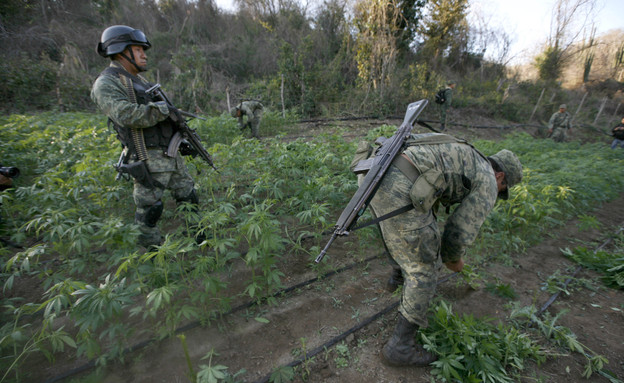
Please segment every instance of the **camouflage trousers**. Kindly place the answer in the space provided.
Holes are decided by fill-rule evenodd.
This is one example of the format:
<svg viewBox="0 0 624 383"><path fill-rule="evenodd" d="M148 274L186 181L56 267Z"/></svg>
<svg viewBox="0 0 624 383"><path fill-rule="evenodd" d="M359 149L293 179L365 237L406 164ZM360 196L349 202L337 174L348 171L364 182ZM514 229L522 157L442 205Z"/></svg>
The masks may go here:
<svg viewBox="0 0 624 383"><path fill-rule="evenodd" d="M551 139L556 142L564 142L566 138L566 134L567 130L566 128L556 127L555 127L552 132Z"/></svg>
<svg viewBox="0 0 624 383"><path fill-rule="evenodd" d="M263 112L263 110L262 109L258 109L253 112L253 115L249 116L248 117L248 124L244 125L241 129L243 130L248 125L251 131L252 137L259 138L259 127Z"/></svg>
<svg viewBox="0 0 624 383"><path fill-rule="evenodd" d="M183 158L179 154L174 158L165 156L162 149L149 149L147 165L151 175L154 179L164 186L164 188L148 188L139 183L135 179L134 184L133 197L136 207L136 211L137 215L144 215L148 210L162 199L165 190L169 190L176 200L180 200L188 197L193 190L194 186L194 182L188 171ZM142 222L138 222L141 233L139 237L139 244L143 246L158 245L161 241L161 235L157 226L151 227Z"/></svg>
<svg viewBox="0 0 624 383"><path fill-rule="evenodd" d="M438 274L442 266L440 251L441 238L437 223L432 211L424 214L411 210L380 223L383 239L392 258L402 269L404 277L403 293L399 310L405 318L421 327L427 327L427 312L431 301L435 293ZM412 203L408 193L413 183L394 166L391 166L385 176L371 203L374 214L380 216Z"/></svg>
<svg viewBox="0 0 624 383"><path fill-rule="evenodd" d="M439 112L440 118L441 130L443 130L446 128L447 118L448 105L446 103L444 104L439 105Z"/></svg>

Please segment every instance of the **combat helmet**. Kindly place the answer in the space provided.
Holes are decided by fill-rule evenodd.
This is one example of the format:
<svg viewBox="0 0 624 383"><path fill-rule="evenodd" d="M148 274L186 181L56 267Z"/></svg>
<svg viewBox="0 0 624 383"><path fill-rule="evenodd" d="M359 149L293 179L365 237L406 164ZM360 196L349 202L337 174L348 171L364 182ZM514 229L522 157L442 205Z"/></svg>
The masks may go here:
<svg viewBox="0 0 624 383"><path fill-rule="evenodd" d="M115 54L123 52L128 45L137 45L141 46L146 50L150 48L151 44L141 30L132 28L124 25L115 25L107 28L103 31L100 41L97 45L96 50L99 55L103 57L108 57Z"/></svg>
<svg viewBox="0 0 624 383"><path fill-rule="evenodd" d="M509 189L522 181L522 165L516 155L509 150L504 149L489 157L491 159L496 163L505 174L505 178L507 182L507 189L499 193L499 198L507 200L509 196Z"/></svg>

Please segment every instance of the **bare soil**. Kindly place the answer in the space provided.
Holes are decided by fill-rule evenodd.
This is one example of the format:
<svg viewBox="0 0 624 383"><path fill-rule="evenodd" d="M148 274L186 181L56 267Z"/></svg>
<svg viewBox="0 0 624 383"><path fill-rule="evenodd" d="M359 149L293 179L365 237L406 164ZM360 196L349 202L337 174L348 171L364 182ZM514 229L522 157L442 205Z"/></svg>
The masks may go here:
<svg viewBox="0 0 624 383"><path fill-rule="evenodd" d="M287 365L352 328L363 326L339 340L338 344L348 345L347 351L338 352L334 345L306 360L297 367L296 382L431 382L430 368L395 368L384 365L379 351L389 337L396 320L398 298L384 289L390 270L381 244L378 240L365 247L359 245L358 236L337 239L331 250L329 258L336 268L361 259L370 259L344 271L306 285L279 296L276 305L248 306L224 316L207 327L197 326L184 332L195 371L209 362L200 359L214 348L219 354L211 362L227 366L230 373L245 371L236 377L237 382L262 382L277 367ZM604 242L606 238L624 225L624 193L619 198L596 209L592 214L601 222L601 230L580 230L576 221L571 221L548 234L546 239L521 254L512 255L512 265L493 263L482 265L492 277L512 286L521 304L541 307L552 295L541 288L545 278L559 270L563 272L576 266L562 255L560 249L584 244L592 248ZM624 291L603 288L596 281L597 291L582 288L558 297L548 309L553 315L564 310L569 310L558 323L569 328L577 335L580 342L609 360L607 368L620 378L624 379ZM102 370L99 381L107 383L188 382L188 369L183 348L177 336L157 341L127 355L124 363L115 363ZM451 278L438 286L438 295L451 303L456 314L471 314L478 318L496 318L504 321L509 313L508 300L488 292L484 287L472 289L458 278ZM546 363L526 370L523 382L543 382L566 383L580 381L586 360L578 354L564 354L550 357ZM314 279L318 274L311 268L311 258L287 253L284 257L285 287ZM490 129L450 126L447 133L466 138L500 139L509 129ZM35 382L52 378L85 364L84 360L72 360L63 365L42 363ZM354 139L366 133L370 128L385 123L397 125L402 121L393 119L384 121L341 122L342 127L352 128ZM325 123L308 123L299 128L302 133L313 135L328 128ZM230 281L236 290L236 281L244 281L247 276L244 267L234 267ZM576 277L598 281L598 275L583 268ZM365 325L366 319L389 307L389 312ZM83 382L93 369L81 374L75 374L69 377ZM607 382L604 377L595 374L587 382ZM585 139L584 132L572 132L571 139ZM474 125L497 125L489 121L475 121ZM524 131L535 135L535 127L525 127ZM268 324L254 320L256 316L268 319ZM447 277L451 273L445 270L440 278ZM422 133L426 128L416 128Z"/></svg>

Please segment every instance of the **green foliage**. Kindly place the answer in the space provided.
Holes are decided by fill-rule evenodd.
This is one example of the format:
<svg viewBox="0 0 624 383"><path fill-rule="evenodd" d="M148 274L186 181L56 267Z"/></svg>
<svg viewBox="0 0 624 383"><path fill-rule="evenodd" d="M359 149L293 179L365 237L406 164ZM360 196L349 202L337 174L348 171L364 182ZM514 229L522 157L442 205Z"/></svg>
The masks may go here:
<svg viewBox="0 0 624 383"><path fill-rule="evenodd" d="M200 198L199 212L167 208L160 223L167 235L162 245L148 252L138 252L135 243L139 228L134 224L131 183L115 180L114 163L119 153L119 144L102 117L89 114L49 113L0 117L0 142L5 163L20 167L23 175L15 181L15 188L1 193L3 225L11 240L26 246L10 253L3 247L0 281L5 292L13 293L23 280L38 282L30 298L3 296L0 333L3 371L19 373L26 354L41 353L52 359L57 352L75 348L76 355L96 359L99 365L120 357L135 335L159 338L171 336L182 323L194 320L206 325L228 310L233 299L250 299L257 302L277 303L271 295L283 285L285 249L311 260L319 253L320 233L330 228L339 210L357 188L355 179L348 170L356 144L337 135L322 134L308 139L283 140L283 134L289 132L291 114L285 119L269 110L266 127L279 132L277 137L260 140L242 138L234 120L228 115L192 121L221 172L217 175L198 159L187 158L188 167L194 175ZM474 144L487 155L507 147L518 154L524 166L524 181L511 190L511 200L498 202L471 251L476 260L494 253L501 257L543 237L550 228L590 210L595 204L615 197L624 186L618 154L591 144L556 144L522 135L515 135L500 143L481 141ZM353 234L352 252L380 244L378 230L365 230ZM239 294L230 292L231 263L237 262L249 273ZM233 378L211 363L202 377L208 379ZM368 139L395 134L395 126L383 125L369 132ZM187 235L190 221L207 239L199 245ZM494 287L495 293L512 296L508 286ZM127 326L128 315L140 321L141 327ZM465 275L474 284L480 277L474 273ZM41 322L31 323L30 316L39 314ZM61 317L67 325L62 331L57 324ZM449 365L439 373L452 374ZM354 307L353 316L356 320L361 313ZM330 254L325 263L334 264ZM617 276L622 271L611 267Z"/></svg>
<svg viewBox="0 0 624 383"><path fill-rule="evenodd" d="M555 82L559 79L562 73L563 69L562 51L556 46L549 46L540 55L535 58L535 62L538 69L539 78L544 81Z"/></svg>
<svg viewBox="0 0 624 383"><path fill-rule="evenodd" d="M508 284L503 284L499 283L495 284L489 283L486 286L486 290L496 295L506 298L511 299L515 299L517 295L513 288Z"/></svg>
<svg viewBox="0 0 624 383"><path fill-rule="evenodd" d="M294 369L289 366L280 366L273 371L270 376L269 381L273 383L282 383L291 382L294 378Z"/></svg>
<svg viewBox="0 0 624 383"><path fill-rule="evenodd" d="M431 371L432 375L439 379L446 381L477 382L514 382L520 377L519 373L527 367L526 360L534 360L539 363L545 360L544 352L538 344L527 334L520 331L514 327L501 324L495 325L491 324L491 320L484 318L477 319L471 316L465 315L460 318L452 312L452 307L441 300L432 310L433 314L428 328L421 331L422 340L426 348L440 355L439 359L431 364L435 367Z"/></svg>
<svg viewBox="0 0 624 383"><path fill-rule="evenodd" d="M515 307L510 314L510 321L518 328L537 327L538 331L548 340L552 340L556 346L566 349L570 351L579 353L585 358L587 363L582 376L588 379L594 373L601 372L603 366L609 362L604 356L598 355L578 341L575 334L568 328L557 324L558 319L567 313L567 311L563 311L554 316L547 312L540 316L534 306L528 306L524 307Z"/></svg>
<svg viewBox="0 0 624 383"><path fill-rule="evenodd" d="M597 251L591 251L584 247L579 247L572 250L568 248L562 250L563 254L578 263L584 267L594 270L602 274L601 280L609 287L617 289L624 289L624 253L621 238L619 244L615 252L609 252L601 250Z"/></svg>

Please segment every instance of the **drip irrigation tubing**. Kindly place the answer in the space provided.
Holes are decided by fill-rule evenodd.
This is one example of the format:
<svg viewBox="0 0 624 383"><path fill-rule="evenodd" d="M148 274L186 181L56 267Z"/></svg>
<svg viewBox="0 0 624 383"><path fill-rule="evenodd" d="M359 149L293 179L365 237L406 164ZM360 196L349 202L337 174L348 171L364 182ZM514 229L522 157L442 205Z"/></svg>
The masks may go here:
<svg viewBox="0 0 624 383"><path fill-rule="evenodd" d="M388 116L384 117L372 116L365 116L363 117L341 117L335 118L313 119L302 119L297 121L297 123L325 122L338 121L361 120L378 120L385 119L402 120L405 116ZM522 127L529 127L546 128L542 125L530 124L524 124L506 125L500 126L482 125L478 125L455 123L451 123L452 126L459 126L473 128L482 128L511 129ZM419 120L426 123L435 123L439 124L441 122L438 120Z"/></svg>
<svg viewBox="0 0 624 383"><path fill-rule="evenodd" d="M554 301L558 298L562 291L566 289L568 285L575 277L578 273L583 267L582 265L579 265L574 271L572 275L561 285L561 289L552 295L545 303L538 312L537 315L541 316ZM599 251L609 243L613 239L611 238L606 239L601 245L594 250L594 254ZM616 235L624 231L624 227L620 227L615 234Z"/></svg>
<svg viewBox="0 0 624 383"><path fill-rule="evenodd" d="M288 293L316 282L320 280L328 278L353 268L357 266L371 261L381 256L386 253L381 253L350 264L336 270L331 271L324 274L280 290L272 294L271 297L277 297ZM44 383L53 383L87 371L96 366L95 358L80 366L55 376L44 381ZM124 349L122 352L123 355L128 354L143 348L156 341L158 338L151 338L137 343ZM241 304L224 313L223 316L230 315L243 309L251 307L259 303L255 301L251 301ZM200 326L200 321L195 321L177 328L173 333L179 334Z"/></svg>
<svg viewBox="0 0 624 383"><path fill-rule="evenodd" d="M370 324L397 307L401 300L397 300L376 313L344 332L334 337L322 345L317 347L304 355L303 357L296 359L281 367L295 367L299 365L310 358L315 356L340 342L345 339L350 335L356 332ZM455 272L447 275L438 281L435 285L439 285L460 274ZM253 383L265 383L270 382L271 372L262 378Z"/></svg>
<svg viewBox="0 0 624 383"><path fill-rule="evenodd" d="M296 359L282 367L296 367L308 359L333 346L347 337L365 327L398 306L401 301L397 300L353 327L328 341L322 345L317 347L303 357ZM356 266L370 261L382 255L384 253L372 256L360 261L352 263L341 268L327 273L319 277L315 277L281 290L271 295L271 297L276 297L290 292L313 283L319 280L327 278L351 269ZM92 360L83 365L44 381L44 383L53 383L83 372L87 371L95 366L95 360ZM156 338L151 338L124 349L123 354L131 353L140 349L156 341ZM222 315L230 315L245 308L252 307L259 302L251 301L235 307ZM175 330L175 334L179 334L199 326L200 322L196 321L183 326ZM552 295L542 307L538 313L540 315L557 299L561 291ZM447 275L438 281L437 285L444 283L452 278L456 277L459 273L455 272ZM563 289L569 284L583 266L578 266L572 276L564 282ZM269 382L271 374L270 373L254 383L264 383ZM598 251L612 240L608 239L594 251ZM624 228L620 228L616 233L616 235L623 231Z"/></svg>
<svg viewBox="0 0 624 383"><path fill-rule="evenodd" d="M283 366L284 367L295 367L302 363L308 359L333 346L344 339L351 334L363 328L398 306L401 301L396 301L391 304L380 311L372 315L362 322L339 335L331 339L322 345L314 349L309 353L304 356L293 361ZM546 310L549 305L553 303L560 294L561 291L555 292L537 314L540 315ZM438 281L437 286L454 277L460 273L453 273L447 275ZM565 288L580 270L583 266L578 266L574 273L569 279L565 281L563 288ZM270 373L254 383L265 383L269 382L272 373ZM610 238L594 251L598 251L607 244L608 244L611 239ZM619 234L624 228L620 228L616 234ZM488 261L490 257L484 261L484 263Z"/></svg>

